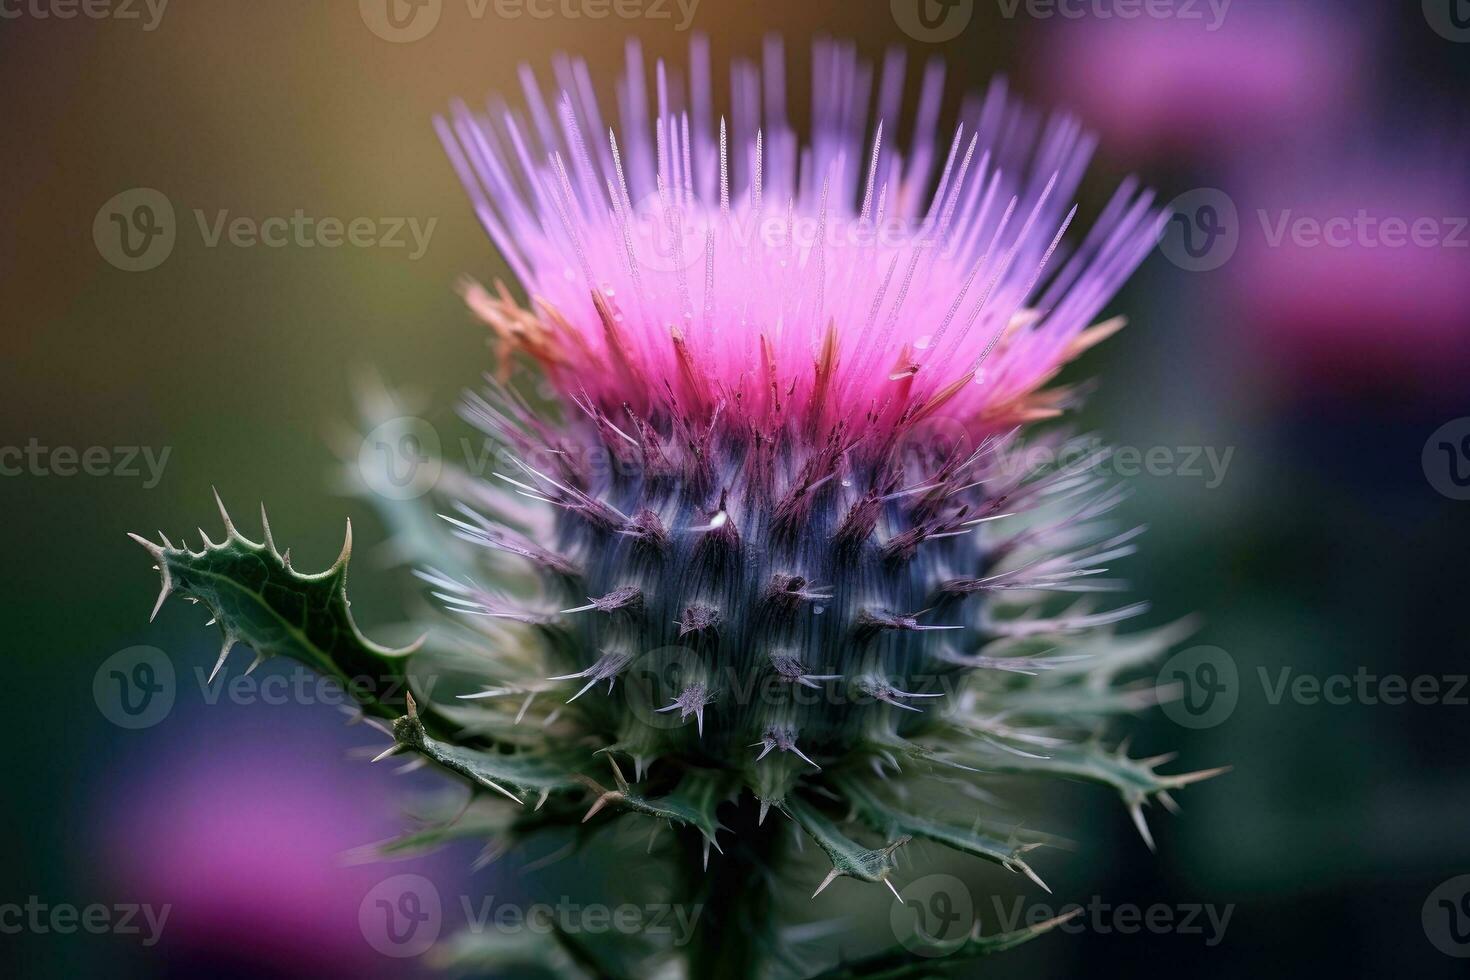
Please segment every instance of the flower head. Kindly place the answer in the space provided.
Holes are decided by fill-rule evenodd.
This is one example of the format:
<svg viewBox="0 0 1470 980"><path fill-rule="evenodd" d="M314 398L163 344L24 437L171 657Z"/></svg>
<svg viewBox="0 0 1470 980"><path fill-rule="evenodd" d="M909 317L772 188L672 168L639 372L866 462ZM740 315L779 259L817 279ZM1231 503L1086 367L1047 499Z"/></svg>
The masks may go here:
<svg viewBox="0 0 1470 980"><path fill-rule="evenodd" d="M1092 321L1157 239L1161 218L1149 194L1125 183L1088 233L1069 239L1073 196L1092 143L1071 119L1044 120L1008 100L1003 84L963 104L952 138L938 143L943 64L927 66L912 126L901 126L904 58L890 53L877 77L847 44L817 44L809 137L788 121L780 43L768 42L762 65L735 64L730 113L714 114L707 48L696 40L687 88L661 63L651 93L636 44L617 101L621 126L612 133L582 63L558 62L559 95L548 99L528 70L525 114L499 108L485 118L460 107L438 125L480 217L531 298L522 307L506 286L464 288L502 350L501 370L463 411L511 453L493 482L446 470L434 496L461 542L434 540L396 499L387 512L420 546L422 576L453 622L432 627L423 650L377 647L355 628L344 597L348 551L325 574L300 576L267 537L258 545L236 532L198 552L141 540L159 563L165 585L204 602L235 639L345 675L378 668L392 681L354 691L394 740L385 754L414 752L482 791L475 827L507 840L599 828L616 811L677 826L676 840L662 850L678 895L706 910L700 938L688 952L690 976L756 976L775 957L791 963L765 897L784 872L788 819L832 862L815 891L842 875L890 886L901 846L919 837L1004 866L1040 884L1029 853L1051 838L973 810L1000 773L1092 779L1119 792L1147 838L1141 807L1211 773L1159 774L1164 758L1132 759L1098 740L1108 718L1150 704L1157 692L1113 683L1184 634L1179 626L1118 638L1115 628L1147 607L1096 603L1121 585L1107 573L1138 535L1103 523L1122 496L1094 471L1095 455L1064 459L1064 435L1030 429L1076 400L1050 383L1065 362L1119 326ZM552 384L556 411L538 410L507 369L521 355L538 364ZM977 955L1033 935L1039 928L999 937L961 936L963 952ZM430 689L406 665L424 658L457 681ZM535 589L512 580L506 562L535 571Z"/></svg>
<svg viewBox="0 0 1470 980"><path fill-rule="evenodd" d="M901 117L905 63L899 51L885 58L875 104L867 104L874 70L847 45L822 41L815 48L810 131L800 134L788 117L782 47L772 39L761 65L737 62L731 72L732 110L717 116L711 102L709 49L695 41L687 88L661 61L649 94L640 49L632 42L618 100L621 128L611 130L581 62L560 63L561 91L547 99L529 69L524 74L528 113L499 108L480 116L459 105L438 127L481 220L531 297L530 311L474 285L466 288L470 304L508 346L534 355L561 391L615 417L674 414L701 423L719 405L724 426L747 427L775 440L791 425L807 443L822 444L837 425L868 454L939 413L982 436L1056 411L1058 398L1038 390L1095 337L1085 329L1156 241L1159 214L1131 181L1122 186L1078 249L1060 248L1077 210L1070 204L1094 143L1070 117L1042 118L1010 99L1002 82L965 101L954 129L940 133L944 62L928 64L913 124Z"/></svg>

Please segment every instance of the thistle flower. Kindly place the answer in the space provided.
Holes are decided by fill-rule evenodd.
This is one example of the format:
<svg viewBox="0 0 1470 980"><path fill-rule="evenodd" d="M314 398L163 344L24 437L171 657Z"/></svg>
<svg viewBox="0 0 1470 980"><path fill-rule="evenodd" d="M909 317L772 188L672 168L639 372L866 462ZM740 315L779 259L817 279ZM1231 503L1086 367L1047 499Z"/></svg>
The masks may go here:
<svg viewBox="0 0 1470 980"><path fill-rule="evenodd" d="M889 885L905 843L919 837L1001 864L1042 884L1027 855L1049 837L972 815L995 772L1094 779L1119 791L1147 839L1141 806L1207 774L1160 775L1161 759L1133 760L1097 740L1107 718L1149 704L1155 692L1113 682L1181 636L1181 626L1119 638L1114 628L1146 607L1093 605L1118 584L1104 576L1138 534L1102 526L1120 497L1085 459L1050 466L1066 435L1030 430L1076 404L1077 390L1053 383L1062 366L1122 325L1094 320L1157 239L1162 219L1149 194L1125 182L1078 245L1064 246L1092 140L1068 117L1043 119L1010 99L1002 82L965 102L948 143L938 142L944 64L927 66L907 145L897 139L906 63L891 51L878 78L849 44L817 43L809 136L788 121L781 43L768 41L762 64L735 63L729 113L714 113L707 44L696 39L687 83L660 61L651 98L639 47L631 44L612 129L581 61L557 62L558 95L548 100L530 70L523 73L527 111L455 109L436 125L479 217L531 299L522 306L504 284L463 286L468 305L492 330L502 368L462 411L509 452L492 483L449 471L436 489L454 533L479 554L436 546L419 572L454 623L434 628L415 660L437 656L462 690L399 695L392 684L356 685L365 714L389 720L393 752L415 752L485 791L490 831L505 842L576 826L591 835L617 811L677 828L665 852L677 895L706 909L699 939L686 951L691 976L801 973L775 922L793 826L816 843L832 865L803 884L819 893L841 875ZM227 542L198 551L153 544L165 585L206 603L232 640L294 656L342 678L408 674L407 655L366 641L346 613L344 557L319 577L296 574L270 541L250 543L230 526ZM535 362L559 405L544 413L508 378L518 357ZM979 955L1025 936L974 936L958 952ZM506 557L538 577L531 597L507 576ZM575 957L596 972L620 972L584 946Z"/></svg>

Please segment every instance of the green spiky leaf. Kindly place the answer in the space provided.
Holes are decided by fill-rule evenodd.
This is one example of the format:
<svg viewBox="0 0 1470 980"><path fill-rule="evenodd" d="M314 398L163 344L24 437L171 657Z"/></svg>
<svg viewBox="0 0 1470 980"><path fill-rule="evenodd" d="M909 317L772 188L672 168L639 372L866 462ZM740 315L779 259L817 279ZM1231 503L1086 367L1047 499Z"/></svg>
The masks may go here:
<svg viewBox="0 0 1470 980"><path fill-rule="evenodd" d="M1172 809L1173 804L1168 792L1227 772L1230 766L1171 775L1158 774L1155 769L1173 758L1172 754L1150 758L1135 759L1127 756L1126 747L1110 751L1094 740L1085 744L1063 745L1048 749L1046 755L1026 755L995 750L980 764L992 772L1051 775L1099 783L1113 788L1120 794L1145 842L1152 848L1153 840L1142 814L1142 806L1156 798Z"/></svg>
<svg viewBox="0 0 1470 980"><path fill-rule="evenodd" d="M668 821L675 825L695 828L717 848L716 835L720 827L716 815L717 806L732 788L729 779L722 774L711 771L692 769L686 772L675 789L667 795L651 798L636 792L627 781L613 756L608 755L617 788L608 790L587 776L582 778L584 785L599 794L584 818L584 822L605 807L612 805Z"/></svg>
<svg viewBox="0 0 1470 980"><path fill-rule="evenodd" d="M888 877L895 867L894 852L911 838L907 836L901 836L879 849L867 848L848 837L830 820L810 804L799 798L791 798L782 807L827 854L833 865L832 870L814 892L814 896L822 891L838 876L852 877L869 882L888 882Z"/></svg>
<svg viewBox="0 0 1470 980"><path fill-rule="evenodd" d="M286 656L338 681L368 714L392 720L404 713L408 691L408 657L418 645L395 649L372 642L359 630L352 617L345 587L352 543L350 521L340 556L327 570L311 575L292 569L288 555L277 551L262 507L264 542L256 543L241 535L220 503L226 534L224 542L214 543L200 530L205 546L198 551L176 546L163 534L159 544L135 534L129 535L152 554L162 577L162 588L152 614L174 592L205 605L225 636L211 679L223 666L234 644L243 643L256 650L255 666L269 657Z"/></svg>
<svg viewBox="0 0 1470 980"><path fill-rule="evenodd" d="M1043 844L1039 839L1023 840L1014 835L1008 840L1003 840L975 828L968 829L929 819L888 804L858 779L850 778L842 781L842 791L861 819L875 830L889 837L905 836L931 840L956 850L998 863L1011 870L1018 870L1044 889L1050 890L1022 857L1025 853Z"/></svg>
<svg viewBox="0 0 1470 980"><path fill-rule="evenodd" d="M426 730L411 695L407 703L407 713L393 723L394 746L389 752L406 750L417 752L443 768L464 777L477 787L493 790L522 804L529 797L537 797L542 801L554 791L580 789L574 757L522 752L510 754L472 749L435 739Z"/></svg>

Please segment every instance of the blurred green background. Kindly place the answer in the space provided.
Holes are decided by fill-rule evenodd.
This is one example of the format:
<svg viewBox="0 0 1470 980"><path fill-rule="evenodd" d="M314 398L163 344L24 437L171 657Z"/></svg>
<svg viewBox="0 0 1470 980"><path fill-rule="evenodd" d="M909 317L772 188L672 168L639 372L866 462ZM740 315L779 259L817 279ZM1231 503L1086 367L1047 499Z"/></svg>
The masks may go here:
<svg viewBox="0 0 1470 980"><path fill-rule="evenodd" d="M0 478L6 714L0 903L172 902L177 910L156 946L136 936L0 932L0 971L11 976L396 976L421 966L378 956L356 931L357 900L384 875L319 856L389 835L408 781L348 755L379 740L319 705L207 704L192 677L217 651L197 609L173 602L148 624L158 580L125 532L214 530L213 485L252 535L256 501L269 502L275 536L303 568L323 567L337 554L345 517L358 529L352 598L365 627L393 620L410 580L381 553L382 529L365 503L343 495L333 439L354 422L353 375L369 365L420 397L425 419L455 432L454 401L492 361L452 286L461 275L503 276L429 125L452 98L518 92L516 65L574 51L609 83L632 33L652 56L685 57L684 15L632 18L499 16L447 1L437 28L410 44L385 41L354 2L170 3L150 30L150 10L61 19L62 3L5 4L0 34L3 305L0 447L123 447L168 453L160 476L42 474L34 467ZM1285 314L1247 301L1271 294L1242 254L1207 272L1153 256L1114 306L1133 322L1082 366L1102 381L1082 421L1121 446L1230 450L1219 484L1177 472L1133 475L1126 517L1152 526L1128 572L1159 624L1198 611L1201 642L1226 650L1240 677L1235 711L1214 727L1184 728L1156 710L1134 722L1136 752L1179 751L1185 768L1233 764L1234 772L1186 792L1182 816L1151 813L1159 854L1146 851L1115 801L1085 790L1056 795L1055 828L1078 837L1078 850L1042 862L1053 900L1235 907L1219 944L1174 931L1053 936L983 965L988 976L1127 975L1166 968L1204 977L1330 969L1346 975L1464 976L1464 961L1437 948L1422 916L1431 891L1470 868L1469 708L1460 704L1272 703L1257 673L1464 675L1468 503L1441 492L1422 452L1433 432L1469 414L1465 304L1351 324L1323 286ZM1238 3L1218 31L1152 38L1154 55L1221 43L1129 90L1120 77L1139 58L1104 34L1158 26L1006 13L1006 4L959 3L964 29L938 41L904 32L898 3L699 1L691 27L711 36L716 64L758 52L762 35L780 31L798 77L813 35L851 36L871 58L893 43L909 48L911 79L931 54L949 60L949 102L1001 71L1032 101L1077 107L1103 137L1083 203L1087 217L1122 176L1136 171L1167 200L1197 188L1223 188L1239 209L1241 239L1253 237L1255 193L1360 172L1370 199L1341 198L1343 213L1377 205L1406 147L1434 142L1450 177L1423 189L1437 217L1465 215L1466 50L1413 2L1393 11L1335 3ZM206 246L194 210L260 219L274 215L435 221L426 249ZM109 723L93 696L94 675L109 655L140 643L164 649L186 681L162 723L132 732ZM131 274L108 263L93 239L94 220L108 199L136 187L160 190L178 214L178 242L159 267ZM473 849L413 864L450 892L529 888L502 865L470 876ZM965 868L984 926L995 928L993 897L1023 894L1011 877ZM885 896L852 887L815 912L846 912L882 930ZM1344 277L1399 304L1400 270L1369 265ZM1446 244L1431 260L1470 281L1467 253ZM1138 94L1176 94L1185 108L1147 116ZM1077 70L1089 49L1105 69L1095 84ZM1295 71L1272 76L1269 47Z"/></svg>

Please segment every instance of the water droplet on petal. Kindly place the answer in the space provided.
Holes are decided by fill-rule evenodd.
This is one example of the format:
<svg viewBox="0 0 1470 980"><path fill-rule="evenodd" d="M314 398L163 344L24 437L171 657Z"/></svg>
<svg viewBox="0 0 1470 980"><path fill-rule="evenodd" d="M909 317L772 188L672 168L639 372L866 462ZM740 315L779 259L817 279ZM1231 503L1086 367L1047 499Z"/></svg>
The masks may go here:
<svg viewBox="0 0 1470 980"><path fill-rule="evenodd" d="M933 342L933 336L929 334L925 334L918 338L914 343L915 350L927 350Z"/></svg>

